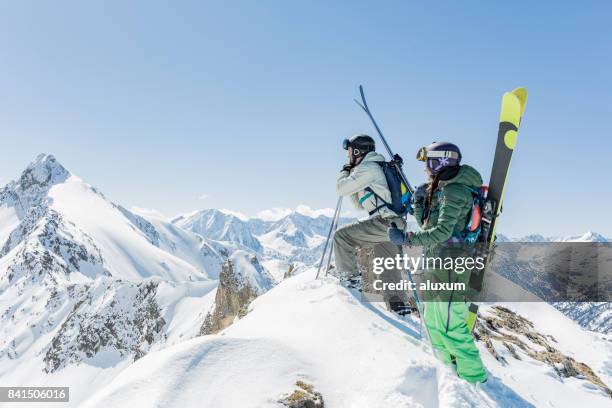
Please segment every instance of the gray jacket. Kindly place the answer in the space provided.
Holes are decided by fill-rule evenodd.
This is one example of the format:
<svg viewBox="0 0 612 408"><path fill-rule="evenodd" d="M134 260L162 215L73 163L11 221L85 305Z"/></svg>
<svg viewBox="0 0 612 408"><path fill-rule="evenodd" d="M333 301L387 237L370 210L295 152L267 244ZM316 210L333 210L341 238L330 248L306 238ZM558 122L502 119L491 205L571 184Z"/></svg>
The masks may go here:
<svg viewBox="0 0 612 408"><path fill-rule="evenodd" d="M350 171L341 171L337 181L337 193L341 196L349 196L353 202L357 209L363 210L370 212L383 203L372 194L366 191L365 188L369 187L379 196L384 200L389 203L391 202L391 194L389 190L383 170L379 163L385 161L385 157L375 152L369 152L363 159L361 163L355 167ZM396 217L397 215L387 207L383 207L371 216L381 215L384 217Z"/></svg>

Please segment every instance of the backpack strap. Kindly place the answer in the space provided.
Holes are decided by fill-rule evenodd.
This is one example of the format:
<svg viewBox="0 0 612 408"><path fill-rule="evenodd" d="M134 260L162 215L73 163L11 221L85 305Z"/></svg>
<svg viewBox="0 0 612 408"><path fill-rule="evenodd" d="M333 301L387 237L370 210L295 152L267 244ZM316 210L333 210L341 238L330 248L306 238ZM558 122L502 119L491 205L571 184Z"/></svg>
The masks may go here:
<svg viewBox="0 0 612 408"><path fill-rule="evenodd" d="M363 197L359 199L359 204L363 204L364 201L373 195L374 195L374 193L369 187L365 190L369 192L363 196ZM371 191L368 191L369 190Z"/></svg>
<svg viewBox="0 0 612 408"><path fill-rule="evenodd" d="M374 192L372 188L368 187L367 186L364 190L368 192L368 194L364 195L360 201L360 203L367 198L373 195L375 198L376 207L372 210L368 212L369 216L371 216L376 213L381 209L385 207L389 207L389 203L388 203L377 194ZM378 204L379 199L383 204L379 205Z"/></svg>

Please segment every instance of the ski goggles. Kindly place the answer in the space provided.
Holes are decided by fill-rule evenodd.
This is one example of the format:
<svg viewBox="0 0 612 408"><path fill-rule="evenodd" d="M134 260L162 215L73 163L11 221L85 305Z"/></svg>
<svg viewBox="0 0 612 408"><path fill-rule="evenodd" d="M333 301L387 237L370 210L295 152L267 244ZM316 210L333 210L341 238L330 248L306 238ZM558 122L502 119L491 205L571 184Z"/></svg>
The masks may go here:
<svg viewBox="0 0 612 408"><path fill-rule="evenodd" d="M344 150L348 150L349 146L350 146L350 142L349 139L344 139L342 143L342 146Z"/></svg>
<svg viewBox="0 0 612 408"><path fill-rule="evenodd" d="M421 147L418 151L416 157L417 160L425 162L429 159L436 158L434 159L445 158L450 158L458 160L459 158L459 153L452 151L428 151L426 147Z"/></svg>

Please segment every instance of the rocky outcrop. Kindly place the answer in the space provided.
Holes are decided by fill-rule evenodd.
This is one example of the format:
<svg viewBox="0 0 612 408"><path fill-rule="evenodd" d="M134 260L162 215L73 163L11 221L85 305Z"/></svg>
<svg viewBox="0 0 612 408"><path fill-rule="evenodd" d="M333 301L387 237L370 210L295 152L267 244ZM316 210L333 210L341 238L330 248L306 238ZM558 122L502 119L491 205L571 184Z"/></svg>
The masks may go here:
<svg viewBox="0 0 612 408"><path fill-rule="evenodd" d="M164 327L166 323L161 314L161 310L155 298L158 284L154 282L144 282L137 284L118 280L105 282L83 288L81 296L47 348L44 358L46 372L54 372L70 364L77 364L84 360L93 358L104 351L106 364L110 363L109 359L119 359L131 355L135 361L146 354L154 343L164 340Z"/></svg>
<svg viewBox="0 0 612 408"><path fill-rule="evenodd" d="M260 264L255 255L250 254L244 251L237 251L229 258L223 266L219 278L219 285L216 293L214 307L207 315L200 330L200 335L215 334L232 324L235 319L243 317L248 312L248 307L252 300L272 287L274 282L272 277Z"/></svg>
<svg viewBox="0 0 612 408"><path fill-rule="evenodd" d="M8 266L6 276L10 284L17 282L20 287L42 280L45 275L51 275L53 280L59 275L66 275L78 271L88 276L110 276L99 249L91 237L63 217L57 212L51 209L47 209L42 217L30 220L29 216L24 219L19 227L13 231L4 247L0 252L0 256L4 256L15 246L20 245Z"/></svg>
<svg viewBox="0 0 612 408"><path fill-rule="evenodd" d="M296 388L293 392L279 400L279 403L289 408L324 408L324 404L322 395L314 389L313 385L304 382L299 379L296 383Z"/></svg>
<svg viewBox="0 0 612 408"><path fill-rule="evenodd" d="M283 278L284 279L291 278L289 277L293 276L296 267L294 263L291 263L288 268L287 271L285 271Z"/></svg>
<svg viewBox="0 0 612 408"><path fill-rule="evenodd" d="M588 365L563 354L555 347L556 341L552 336L543 334L537 331L531 321L502 306L495 306L490 309L491 312L478 317L478 323L475 328L475 336L477 340L483 342L490 353L503 364L507 364L506 360L499 351L499 346L507 349L512 357L519 360L528 357L551 366L561 378L574 377L586 380L597 386L612 398L612 391L595 373Z"/></svg>

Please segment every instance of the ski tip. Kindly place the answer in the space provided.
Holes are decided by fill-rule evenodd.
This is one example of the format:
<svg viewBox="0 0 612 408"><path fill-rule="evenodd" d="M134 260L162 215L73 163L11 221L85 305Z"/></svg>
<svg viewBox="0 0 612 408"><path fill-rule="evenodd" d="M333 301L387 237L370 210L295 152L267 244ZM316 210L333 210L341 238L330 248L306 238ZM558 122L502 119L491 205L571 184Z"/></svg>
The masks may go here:
<svg viewBox="0 0 612 408"><path fill-rule="evenodd" d="M512 92L519 100L521 104L521 117L524 111L527 99L528 94L527 89L522 87L515 88Z"/></svg>

